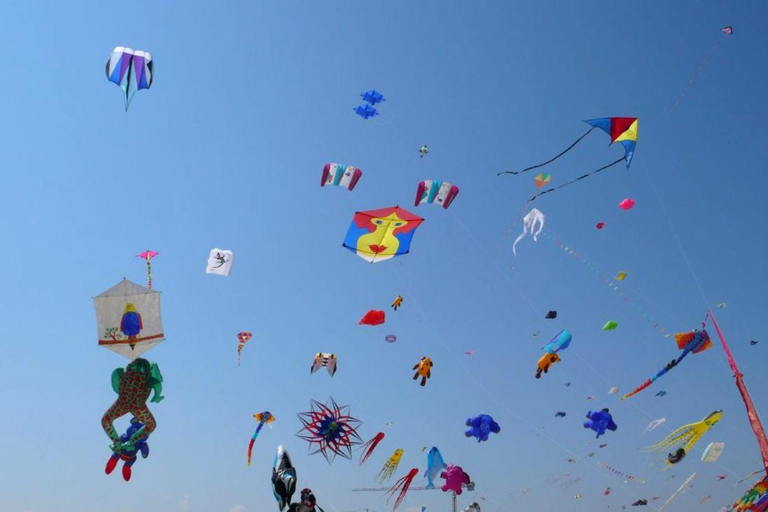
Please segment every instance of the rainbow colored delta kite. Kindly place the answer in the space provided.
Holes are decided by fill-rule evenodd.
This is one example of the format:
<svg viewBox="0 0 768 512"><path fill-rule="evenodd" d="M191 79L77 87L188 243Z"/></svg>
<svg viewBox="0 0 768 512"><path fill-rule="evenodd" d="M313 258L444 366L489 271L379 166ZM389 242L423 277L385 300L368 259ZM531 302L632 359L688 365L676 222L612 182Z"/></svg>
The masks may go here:
<svg viewBox="0 0 768 512"><path fill-rule="evenodd" d="M638 136L638 118L630 117L610 117L583 121L591 125L590 129L564 150L554 157L543 163L526 168L520 171L507 171L498 173L498 175L505 174L517 175L549 164L558 159L572 149L594 129L599 128L608 134L611 138L610 145L617 142L624 147L624 155L615 161L563 184L537 193L528 202L532 201L541 195L554 191L612 167L624 160L628 169L634 154Z"/></svg>

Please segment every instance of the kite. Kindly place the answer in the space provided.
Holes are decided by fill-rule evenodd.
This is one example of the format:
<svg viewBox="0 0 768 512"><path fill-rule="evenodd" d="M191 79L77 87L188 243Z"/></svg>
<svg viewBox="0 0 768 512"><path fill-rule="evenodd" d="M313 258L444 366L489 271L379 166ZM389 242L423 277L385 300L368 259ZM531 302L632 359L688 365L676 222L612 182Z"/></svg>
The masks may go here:
<svg viewBox="0 0 768 512"><path fill-rule="evenodd" d="M121 447L120 450L113 453L108 460L105 468L105 472L108 476L113 471L120 460L124 461L122 472L123 480L130 481L132 474L132 467L138 459L139 452L145 460L149 454L149 447L147 443L147 436L137 442L131 447ZM133 417L130 421L130 425L124 434L120 435L120 441L124 443L128 442L131 437L144 426L137 418Z"/></svg>
<svg viewBox="0 0 768 512"><path fill-rule="evenodd" d="M711 499L711 495L705 495L700 501L699 503L702 504L710 500Z"/></svg>
<svg viewBox="0 0 768 512"><path fill-rule="evenodd" d="M657 379L679 364L690 352L696 354L706 350L712 347L712 342L706 330L695 330L689 332L674 334L678 349L683 351L678 357L669 363L653 377L647 380L633 391L621 397L623 401L637 394L650 386ZM658 394L656 396L664 396Z"/></svg>
<svg viewBox="0 0 768 512"><path fill-rule="evenodd" d="M635 205L636 204L634 200L630 198L627 198L620 202L618 206L619 208L624 210L627 211L632 209Z"/></svg>
<svg viewBox="0 0 768 512"><path fill-rule="evenodd" d="M278 503L279 509L282 512L285 508L289 506L292 496L295 492L297 476L296 470L293 466L290 457L282 445L278 446L276 455L274 460L272 476L271 478L274 496Z"/></svg>
<svg viewBox="0 0 768 512"><path fill-rule="evenodd" d="M389 343L393 343L397 341L397 339L396 335L390 334L385 336L385 341Z"/></svg>
<svg viewBox="0 0 768 512"><path fill-rule="evenodd" d="M602 230L605 226L605 223L603 222L598 222L596 225L596 229L598 230Z"/></svg>
<svg viewBox="0 0 768 512"><path fill-rule="evenodd" d="M662 391L664 390L660 391L654 396L661 397L662 397L666 395L666 391Z"/></svg>
<svg viewBox="0 0 768 512"><path fill-rule="evenodd" d="M618 393L619 389L618 387L613 387L609 389L608 394L614 394Z"/></svg>
<svg viewBox="0 0 768 512"><path fill-rule="evenodd" d="M557 318L557 311L550 310L545 316L545 319L553 319Z"/></svg>
<svg viewBox="0 0 768 512"><path fill-rule="evenodd" d="M98 344L132 360L164 340L164 336L160 311L160 293L124 279L119 283L93 299L96 310L99 336Z"/></svg>
<svg viewBox="0 0 768 512"><path fill-rule="evenodd" d="M434 481L442 471L447 467L438 448L433 446L429 451L427 457L427 468L423 476L428 479L427 489L434 489Z"/></svg>
<svg viewBox="0 0 768 512"><path fill-rule="evenodd" d="M457 495L461 495L463 491L462 489L462 485L467 485L471 483L469 475L459 466L452 464L448 464L445 470L441 472L440 477L446 481L444 485L441 488L443 492L451 491Z"/></svg>
<svg viewBox="0 0 768 512"><path fill-rule="evenodd" d="M361 116L362 118L367 120L368 118L373 117L379 114L377 110L369 105L362 105L353 109L357 115Z"/></svg>
<svg viewBox="0 0 768 512"><path fill-rule="evenodd" d="M145 259L146 263L147 271L147 288L151 290L152 288L151 259L160 254L160 253L151 250L147 250L135 256Z"/></svg>
<svg viewBox="0 0 768 512"><path fill-rule="evenodd" d="M723 411L719 410L711 413L699 422L694 423L682 426L674 431L658 444L645 448L644 451L648 452L678 448L676 453L668 455L667 466L677 463L682 459L710 428L719 422L723 415Z"/></svg>
<svg viewBox="0 0 768 512"><path fill-rule="evenodd" d="M538 360L537 365L536 378L539 379L542 373L548 373L549 368L554 364L560 361L560 356L556 353L561 350L565 350L569 346L572 339L570 332L566 330L562 330L548 344L541 348L545 350L545 354Z"/></svg>
<svg viewBox="0 0 768 512"><path fill-rule="evenodd" d="M624 155L615 161L563 184L537 193L529 199L529 203L544 194L557 190L610 168L624 160L628 169L633 157L638 137L638 119L631 117L611 117L583 121L591 125L590 129L564 150L546 162L526 168L520 171L504 171L497 174L511 174L515 175L524 173L528 171L542 167L558 159L574 147L594 129L599 128L608 134L611 139L611 144L618 142L623 146Z"/></svg>
<svg viewBox="0 0 768 512"><path fill-rule="evenodd" d="M499 434L500 430L500 426L490 415L484 414L480 414L480 415L467 419L464 425L470 428L464 432L466 437L473 437L477 438L478 442L487 441L491 433Z"/></svg>
<svg viewBox="0 0 768 512"><path fill-rule="evenodd" d="M749 489L737 502L733 504L732 509L735 512L744 512L753 511L758 512L765 511L768 504L768 477L765 477Z"/></svg>
<svg viewBox="0 0 768 512"><path fill-rule="evenodd" d="M715 307L719 309L725 309L727 307L726 303L720 303L715 306Z"/></svg>
<svg viewBox="0 0 768 512"><path fill-rule="evenodd" d="M156 428L156 420L145 404L154 390L154 395L150 401L157 404L164 399L162 395L162 384L163 380L158 365L141 358L137 358L128 364L126 368L118 368L114 370L111 377L113 390L118 394L118 398L105 413L101 420L102 428L112 441L112 450L119 457L123 454L135 452ZM117 434L113 424L116 419L129 413L143 426L131 429L132 434L125 439Z"/></svg>
<svg viewBox="0 0 768 512"><path fill-rule="evenodd" d="M605 433L606 430L617 431L617 426L613 420L608 408L603 408L601 411L597 412L588 411L586 417L589 421L583 423L584 428L591 429L597 433L596 438L598 438Z"/></svg>
<svg viewBox="0 0 768 512"><path fill-rule="evenodd" d="M653 430L662 424L666 422L666 418L660 418L650 422L643 432L644 433L648 432Z"/></svg>
<svg viewBox="0 0 768 512"><path fill-rule="evenodd" d="M619 280L620 281L625 279L627 275L627 272L625 271L619 271L615 277L615 280Z"/></svg>
<svg viewBox="0 0 768 512"><path fill-rule="evenodd" d="M347 189L351 192L354 188L362 175L362 171L358 168L336 163L329 163L324 166L321 181L321 188L327 185L334 186L339 186Z"/></svg>
<svg viewBox="0 0 768 512"><path fill-rule="evenodd" d="M252 333L243 331L238 333L237 336L238 343L237 347L238 363L238 367L240 364L241 356L241 352L245 345L252 337Z"/></svg>
<svg viewBox="0 0 768 512"><path fill-rule="evenodd" d="M372 89L361 94L360 95L364 101L371 104L371 105L375 105L380 102L385 101L385 99L382 94L377 91Z"/></svg>
<svg viewBox="0 0 768 512"><path fill-rule="evenodd" d="M431 204L436 203L446 209L451 205L453 201L459 193L459 188L449 183L438 180L425 180L418 183L416 195L415 206L422 204Z"/></svg>
<svg viewBox="0 0 768 512"><path fill-rule="evenodd" d="M469 506L465 508L463 512L481 512L481 510L480 505L476 502L472 502Z"/></svg>
<svg viewBox="0 0 768 512"><path fill-rule="evenodd" d="M403 301L403 299L402 295L398 295L390 306L396 311L401 305Z"/></svg>
<svg viewBox="0 0 768 512"><path fill-rule="evenodd" d="M465 354L469 356L470 356L474 355L475 351L474 349L471 349L465 352Z"/></svg>
<svg viewBox="0 0 768 512"><path fill-rule="evenodd" d="M646 483L643 479L630 475L609 465L602 462L598 462L598 466L602 468L606 469L622 478L626 481L633 481L639 483ZM600 445L601 448L608 445Z"/></svg>
<svg viewBox="0 0 768 512"><path fill-rule="evenodd" d="M311 367L311 374L313 374L319 370L320 368L325 367L332 378L336 372L337 368L337 358L335 354L329 353L317 353L314 357L313 363Z"/></svg>
<svg viewBox="0 0 768 512"><path fill-rule="evenodd" d="M540 379L542 372L546 374L551 366L552 365L560 361L559 355L555 353L545 353L537 362L537 370L534 378Z"/></svg>
<svg viewBox="0 0 768 512"><path fill-rule="evenodd" d="M606 331L615 330L618 326L618 322L611 320L610 320L606 322L602 328L602 330Z"/></svg>
<svg viewBox="0 0 768 512"><path fill-rule="evenodd" d="M419 149L420 158L422 158L428 154L429 152L428 146L424 145Z"/></svg>
<svg viewBox="0 0 768 512"><path fill-rule="evenodd" d="M114 48L106 65L106 75L108 80L120 86L123 91L126 112L135 93L139 90L151 88L153 80L153 62L151 52L135 51L130 48L119 46Z"/></svg>
<svg viewBox="0 0 768 512"><path fill-rule="evenodd" d="M308 441L310 446L310 454L321 453L330 464L337 455L351 460L352 448L356 445L364 443L357 432L357 426L362 422L349 415L349 406L339 406L331 397L326 405L312 399L310 411L299 413L298 417L303 425L302 429L297 433L297 437ZM311 451L315 445L317 446L314 451Z"/></svg>
<svg viewBox="0 0 768 512"><path fill-rule="evenodd" d="M275 421L275 417L268 411L264 411L253 415L253 417L258 423L255 431L250 441L249 442L247 454L247 466L251 466L251 460L252 450L256 439L259 433L265 424L269 424Z"/></svg>
<svg viewBox="0 0 768 512"><path fill-rule="evenodd" d="M361 448L362 452L359 463L361 465L366 462L377 446L380 441L384 439L385 435L383 432L378 432L373 438L363 444Z"/></svg>
<svg viewBox="0 0 768 512"><path fill-rule="evenodd" d="M227 277L230 275L234 257L232 251L215 248L210 251L206 269L206 273L219 275Z"/></svg>
<svg viewBox="0 0 768 512"><path fill-rule="evenodd" d="M702 454L701 461L704 462L714 462L718 460L723 453L725 447L725 443L719 442L712 442L707 446Z"/></svg>
<svg viewBox="0 0 768 512"><path fill-rule="evenodd" d="M513 253L516 257L516 246L529 232L533 237L534 241L537 241L537 237L541 232L545 224L546 217L540 210L533 208L530 212L523 217L523 231L516 239L513 244ZM538 222L538 228L535 227Z"/></svg>
<svg viewBox="0 0 768 512"><path fill-rule="evenodd" d="M385 493L385 496L388 495L387 504L396 492L400 491L393 507L393 511L399 507L405 497L408 490L413 480L419 471L417 468L412 468L406 476L398 480L390 490Z"/></svg>
<svg viewBox="0 0 768 512"><path fill-rule="evenodd" d="M398 448L393 453L385 463L381 470L376 477L379 483L383 483L384 481L388 480L393 476L396 471L401 459L404 452L403 450Z"/></svg>
<svg viewBox="0 0 768 512"><path fill-rule="evenodd" d="M288 512L316 512L314 511L325 512L316 503L316 498L310 488L303 488L300 493L300 503L291 504Z"/></svg>
<svg viewBox="0 0 768 512"><path fill-rule="evenodd" d="M611 491L611 488L609 487L607 487L604 492L604 496L606 496L610 495Z"/></svg>
<svg viewBox="0 0 768 512"><path fill-rule="evenodd" d="M356 254L361 258L371 263L376 263L409 253L411 241L416 229L424 220L399 207L398 206L360 212L356 212L342 245Z"/></svg>
<svg viewBox="0 0 768 512"><path fill-rule="evenodd" d="M631 506L644 506L648 504L647 500L645 499L640 499L631 504L633 505Z"/></svg>
<svg viewBox="0 0 768 512"><path fill-rule="evenodd" d="M694 473L690 475L676 491L657 509L657 512L661 512L677 495L685 490L689 486L690 482L694 479L698 472L694 472Z"/></svg>
<svg viewBox="0 0 768 512"><path fill-rule="evenodd" d="M574 494L574 499L580 499L581 497L581 495L577 493L578 494Z"/></svg>
<svg viewBox="0 0 768 512"><path fill-rule="evenodd" d="M369 310L361 319L359 322L359 325L367 325L374 326L382 324L385 322L385 312L382 310Z"/></svg>
<svg viewBox="0 0 768 512"><path fill-rule="evenodd" d="M566 413L562 411L558 411L555 413L555 417L565 417L566 415Z"/></svg>
<svg viewBox="0 0 768 512"><path fill-rule="evenodd" d="M547 353L552 354L558 353L559 351L564 350L568 348L572 340L572 336L570 332L566 330L561 330L556 336L551 339L550 343L541 348L547 352Z"/></svg>
<svg viewBox="0 0 768 512"><path fill-rule="evenodd" d="M755 345L759 343L759 341L757 340L750 340L750 345L754 346Z"/></svg>
<svg viewBox="0 0 768 512"><path fill-rule="evenodd" d="M420 375L422 377L421 381L420 386L425 386L427 379L431 378L431 370L433 366L433 363L429 357L423 356L420 362L415 365L412 369L417 371L416 372L413 377L413 380L417 380Z"/></svg>
<svg viewBox="0 0 768 512"><path fill-rule="evenodd" d="M547 173L539 173L535 178L535 185L537 189L541 188L545 185L549 183L551 180L551 175Z"/></svg>

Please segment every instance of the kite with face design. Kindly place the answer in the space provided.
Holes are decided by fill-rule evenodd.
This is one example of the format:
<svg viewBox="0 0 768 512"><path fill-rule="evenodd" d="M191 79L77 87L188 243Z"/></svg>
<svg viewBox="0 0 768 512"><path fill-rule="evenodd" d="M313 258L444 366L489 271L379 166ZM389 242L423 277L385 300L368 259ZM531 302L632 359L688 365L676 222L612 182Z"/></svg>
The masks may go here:
<svg viewBox="0 0 768 512"><path fill-rule="evenodd" d="M409 253L411 241L416 229L424 220L399 207L395 206L381 209L357 212L354 216L343 243L344 247L353 252L363 259L371 263L376 263Z"/></svg>

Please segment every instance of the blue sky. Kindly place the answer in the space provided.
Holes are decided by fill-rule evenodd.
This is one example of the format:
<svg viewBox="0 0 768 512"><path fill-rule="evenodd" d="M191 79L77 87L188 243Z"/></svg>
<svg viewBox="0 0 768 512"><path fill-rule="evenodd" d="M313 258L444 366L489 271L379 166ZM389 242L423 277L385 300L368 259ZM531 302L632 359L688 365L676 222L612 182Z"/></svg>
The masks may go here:
<svg viewBox="0 0 768 512"><path fill-rule="evenodd" d="M376 486L372 479L395 448L406 450L398 476L426 465L422 447L436 445L477 482L476 492L460 496L460 506L482 498L483 511L601 510L659 496L655 509L695 470L694 486L665 510L692 510L707 493L712 511L742 495L735 481L760 467L760 457L721 347L690 357L648 391L623 403L608 388L632 389L678 354L639 311L673 333L698 327L708 306L727 302L717 314L760 412L768 416L763 331L767 215L761 122L766 116L766 6L756 2L521 2L251 2L23 2L3 6L0 28L4 80L0 100L4 186L0 190L7 269L1 276L4 348L0 366L4 467L0 480L1 509L16 512L263 512L277 509L268 484L275 447L284 444L298 469L299 487L312 487L326 512L390 509L377 493L351 493L352 488ZM126 362L98 345L92 298L125 277L143 285L145 264L133 255L149 248L162 253L154 261L154 285L161 293L166 341L146 355L164 371L166 401L150 406L158 421L149 458L136 463L131 483L102 471L110 452L99 419L114 399L109 373ZM535 191L532 175L496 177L496 173L545 161L584 132L581 120L606 116L639 116L639 141L631 169L617 168L537 200L551 236L521 241L516 259L510 252L526 199ZM388 435L366 465L308 455L295 414L331 397L351 406L366 440L382 429ZM340 247L353 212L401 204L426 219L414 236L411 254L371 266ZM136 95L127 115L118 88L103 76L110 50L119 44L153 52L156 83ZM726 414L683 463L665 473L658 458L639 452L672 430L722 407ZM603 133L593 133L568 155L547 168L555 185L621 156ZM450 210L411 204L421 179L446 179L462 189ZM575 336L561 363L539 381L532 377L544 342L565 327ZM352 163L365 172L354 193L318 186L326 162ZM627 304L594 273L551 240L562 240L610 276L622 269L630 276L621 285L631 300ZM462 436L466 417L491 413L503 430L482 445ZM609 406L620 429L597 440L580 425L587 410ZM380 117L365 122L353 113L361 91L378 88L387 98ZM232 249L237 261L229 279L203 273L211 247ZM401 509L449 510L450 496L437 491L410 493ZM278 420L259 435L250 469L244 462L254 423L251 414L267 408ZM336 352L340 369L334 377L308 371L314 352ZM735 27L677 106L669 110L728 24ZM433 377L424 389L411 380L411 367L425 354L435 361ZM718 464L701 464L699 454L711 440L728 445ZM388 310L387 324L370 329L356 322L370 308ZM629 484L597 466L598 460L647 481ZM255 333L236 366L236 332ZM405 296L403 309L391 314L388 305L398 293ZM665 416L666 425L642 435L647 423ZM627 196L638 202L628 213L615 206ZM547 483L569 472L573 487ZM600 330L609 318L620 322L615 332ZM542 320L548 309L558 310L557 321ZM422 143L432 151L424 160L417 156ZM513 491L532 490L511 502Z"/></svg>

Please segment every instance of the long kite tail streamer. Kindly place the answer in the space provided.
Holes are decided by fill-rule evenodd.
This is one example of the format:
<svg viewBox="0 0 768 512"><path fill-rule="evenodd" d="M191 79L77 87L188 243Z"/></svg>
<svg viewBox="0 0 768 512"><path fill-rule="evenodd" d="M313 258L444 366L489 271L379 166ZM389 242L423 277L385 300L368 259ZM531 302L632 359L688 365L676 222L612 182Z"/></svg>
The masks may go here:
<svg viewBox="0 0 768 512"><path fill-rule="evenodd" d="M250 466L251 462L252 450L256 439L260 431L265 423L265 421L260 421L249 443L247 457L247 465Z"/></svg>
<svg viewBox="0 0 768 512"><path fill-rule="evenodd" d="M533 201L540 196L550 192L555 191L562 188L573 184L592 175L596 174L602 171L612 167L617 164L627 159L625 157L621 157L615 161L600 168L594 171L585 174L568 182L562 184L558 186L550 188L546 190L540 192L531 197L527 202L529 203Z"/></svg>
<svg viewBox="0 0 768 512"><path fill-rule="evenodd" d="M595 127L593 125L590 129L564 150L554 157L547 161L524 169L520 171L506 171L497 173L497 176L504 174L509 174L516 175L524 173L530 170L533 170L539 168L552 162L564 155L574 147L590 133Z"/></svg>
<svg viewBox="0 0 768 512"><path fill-rule="evenodd" d="M683 492L690 483L695 477L697 475L697 471L692 474L686 480L660 507L657 512L661 512L679 493Z"/></svg>
<svg viewBox="0 0 768 512"><path fill-rule="evenodd" d="M152 288L151 259L159 254L157 251L147 250L135 256L139 257L144 258L146 262L147 272L147 288L151 290Z"/></svg>
<svg viewBox="0 0 768 512"><path fill-rule="evenodd" d="M709 311L708 316L712 321L727 357L730 366L734 374L736 385L741 395L746 408L749 420L759 446L765 469L768 471L768 440L759 417L743 380L743 376L737 366L730 350L716 320L711 311Z"/></svg>

